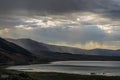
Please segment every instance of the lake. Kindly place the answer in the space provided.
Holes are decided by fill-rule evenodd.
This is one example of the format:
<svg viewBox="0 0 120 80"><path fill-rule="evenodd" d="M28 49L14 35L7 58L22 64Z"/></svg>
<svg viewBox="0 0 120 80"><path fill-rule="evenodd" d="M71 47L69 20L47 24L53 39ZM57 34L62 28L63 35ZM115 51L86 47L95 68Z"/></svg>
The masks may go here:
<svg viewBox="0 0 120 80"><path fill-rule="evenodd" d="M59 61L57 62L52 62L49 64L37 64L31 65L17 66L13 66L6 68L9 69L21 71L32 72L53 72L66 73L75 74L90 75L99 75L114 76L120 76L120 62L118 61Z"/></svg>

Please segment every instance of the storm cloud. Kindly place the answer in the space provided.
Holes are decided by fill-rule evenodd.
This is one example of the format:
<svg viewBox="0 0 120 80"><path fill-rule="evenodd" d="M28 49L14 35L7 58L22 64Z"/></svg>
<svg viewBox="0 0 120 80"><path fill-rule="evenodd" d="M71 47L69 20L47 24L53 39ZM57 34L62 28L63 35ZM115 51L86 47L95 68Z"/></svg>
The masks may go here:
<svg viewBox="0 0 120 80"><path fill-rule="evenodd" d="M38 41L48 43L65 45L72 46L89 49L90 48L102 48L119 49L120 47L118 44L120 41L120 32L119 34L120 28L120 22L119 24L120 18L120 1L118 0L8 0L0 0L0 36L10 38L31 38Z"/></svg>

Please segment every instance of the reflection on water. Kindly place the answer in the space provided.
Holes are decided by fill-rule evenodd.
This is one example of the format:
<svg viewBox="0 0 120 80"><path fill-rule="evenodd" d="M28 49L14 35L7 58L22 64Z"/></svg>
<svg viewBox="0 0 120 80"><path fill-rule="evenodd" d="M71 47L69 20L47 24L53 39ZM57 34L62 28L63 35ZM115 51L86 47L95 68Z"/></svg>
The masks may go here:
<svg viewBox="0 0 120 80"><path fill-rule="evenodd" d="M108 75L112 76L110 75L116 76L120 76L120 62L118 61L60 61L58 62L53 62L49 64L38 64L34 65L18 66L13 66L8 68L8 69L12 69L21 71L36 72L58 72L65 73L80 74L89 75L93 74L100 75L105 75L110 76Z"/></svg>

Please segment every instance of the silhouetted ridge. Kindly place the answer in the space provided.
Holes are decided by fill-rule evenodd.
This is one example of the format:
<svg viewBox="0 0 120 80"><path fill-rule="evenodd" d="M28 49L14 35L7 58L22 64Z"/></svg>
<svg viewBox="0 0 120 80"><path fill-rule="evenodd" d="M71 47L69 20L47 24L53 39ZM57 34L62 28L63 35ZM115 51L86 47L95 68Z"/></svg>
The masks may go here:
<svg viewBox="0 0 120 80"><path fill-rule="evenodd" d="M20 53L24 53L22 54L27 55L29 54L25 54L27 53L28 53L30 54L28 55L32 54L23 48L13 43L7 41L2 38L0 38L0 48L4 49L10 52Z"/></svg>
<svg viewBox="0 0 120 80"><path fill-rule="evenodd" d="M30 52L23 48L11 42L4 40L6 39L0 38L0 64L27 64L37 61L36 57L34 56L36 55L34 55Z"/></svg>

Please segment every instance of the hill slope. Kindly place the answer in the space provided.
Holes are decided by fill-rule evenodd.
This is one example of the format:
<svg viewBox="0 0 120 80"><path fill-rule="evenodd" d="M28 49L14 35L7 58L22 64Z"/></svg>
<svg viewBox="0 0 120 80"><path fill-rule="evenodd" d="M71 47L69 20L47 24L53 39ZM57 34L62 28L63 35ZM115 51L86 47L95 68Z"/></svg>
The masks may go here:
<svg viewBox="0 0 120 80"><path fill-rule="evenodd" d="M60 46L50 45L42 43L29 39L6 39L26 49L37 56L38 56L38 58L44 61L54 61L61 60L59 61L68 60L96 60L111 61L120 61L120 50L115 50L99 49L87 50L76 48L68 47Z"/></svg>
<svg viewBox="0 0 120 80"><path fill-rule="evenodd" d="M44 55L44 53L41 53L46 51L49 52L47 51L51 52L66 53L78 54L87 55L91 55L106 56L120 56L120 50L114 50L100 49L87 50L76 48L68 47L60 46L50 45L43 43L38 42L30 39L7 39L7 40L12 42L24 48L37 55Z"/></svg>
<svg viewBox="0 0 120 80"><path fill-rule="evenodd" d="M35 56L33 56L33 54L21 47L16 45L17 44L12 43L7 41L2 38L0 38L0 65L5 64L27 64L31 63L35 60Z"/></svg>

